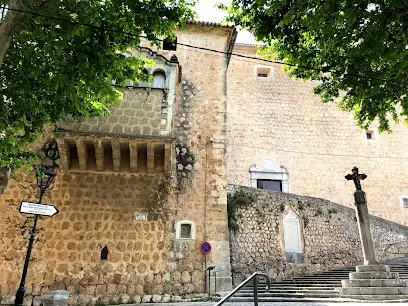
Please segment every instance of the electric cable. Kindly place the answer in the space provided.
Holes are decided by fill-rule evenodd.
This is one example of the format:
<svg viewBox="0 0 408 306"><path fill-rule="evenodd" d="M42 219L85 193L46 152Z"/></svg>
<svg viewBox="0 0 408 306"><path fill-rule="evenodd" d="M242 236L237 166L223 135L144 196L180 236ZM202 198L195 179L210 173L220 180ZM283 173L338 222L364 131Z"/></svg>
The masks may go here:
<svg viewBox="0 0 408 306"><path fill-rule="evenodd" d="M85 23L76 21L54 16L42 14L35 12L12 8L2 5L0 8L22 13L29 14L34 16L46 18L54 20L66 22L78 26L83 26L92 28L108 32L126 35L134 37L149 39L146 36L124 31L111 29L101 26L96 25L89 23ZM301 68L313 70L321 72L321 69L313 67L306 66L287 63L251 56L231 52L227 52L219 50L182 43L177 42L177 46L178 45L195 49L202 50L225 55L254 60L271 63L279 65L284 65L297 68ZM345 73L341 75L348 77L361 78L380 81L395 83L401 85L408 85L408 83L404 84L400 82L392 81L385 79L370 77L362 75L356 74ZM163 42L163 39L157 39L157 41ZM331 73L331 70L326 71Z"/></svg>

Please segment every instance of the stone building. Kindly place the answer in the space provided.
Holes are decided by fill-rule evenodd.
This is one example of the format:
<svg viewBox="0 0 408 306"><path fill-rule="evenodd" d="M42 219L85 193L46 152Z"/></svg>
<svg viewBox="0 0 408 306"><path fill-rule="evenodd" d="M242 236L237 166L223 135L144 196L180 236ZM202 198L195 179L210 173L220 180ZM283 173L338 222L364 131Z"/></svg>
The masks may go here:
<svg viewBox="0 0 408 306"><path fill-rule="evenodd" d="M57 216L41 220L39 239L35 246L26 285L26 294L28 299L53 289L67 289L71 294L71 304L84 304L101 298L108 302L108 298L139 301L167 301L173 296L206 292L205 268L213 264L223 270L217 275L218 289L231 290L230 258L226 206L227 202L225 157L226 123L226 75L230 57L219 56L182 46L173 51L164 50L159 53L145 41L139 50L130 51L128 56L142 55L154 60L157 65L148 72L153 78L152 84L127 82L125 88L118 87L125 97L120 106L113 108L111 117L60 123L57 135L46 140L51 143L55 137L58 146L60 161L55 182L44 202L54 204L60 211ZM5 303L13 298L18 286L25 252L27 217L18 213L19 201L36 201L38 195L33 174L19 174L11 179L0 201L0 207L3 215L0 219L0 295ZM175 33L179 43L197 45L230 53L236 39L236 29L215 24L199 22ZM200 244L205 241L211 242L212 252L206 256L200 250ZM217 139L223 143L212 143L209 139Z"/></svg>
<svg viewBox="0 0 408 306"><path fill-rule="evenodd" d="M354 165L369 176L363 184L368 197L369 210L371 214L402 224L408 225L408 154L408 129L403 123L392 126L393 133L378 134L375 123L369 130L364 131L357 127L352 113L340 111L335 103L327 104L321 103L320 97L314 94L312 89L316 82L304 82L289 78L280 65L233 56L228 71L228 131L227 162L228 182L232 184L257 187L307 196L318 197L352 207L354 185L344 179ZM256 57L257 48L252 45L236 45L233 53Z"/></svg>
<svg viewBox="0 0 408 306"><path fill-rule="evenodd" d="M57 135L45 134L44 144L57 141L60 159L55 182L44 202L54 204L61 211L56 217L41 219L39 239L35 246L27 280L27 296L32 298L50 290L66 288L71 294L71 303L78 304L115 299L156 302L191 293L204 293L206 287L205 268L217 265L217 290L231 289L230 244L227 217L227 184L243 185L316 197L351 206L353 186L343 178L355 164L370 177L363 184L368 195L369 209L374 215L403 224L407 222L403 205L408 206L403 196L408 194L407 161L408 129L395 125L393 134L378 134L374 127L368 131L362 131L356 127L351 114L339 112L334 104L324 106L312 92L313 83L290 80L279 66L233 56L231 52L256 56L255 46L235 45L236 30L232 27L200 22L176 32L178 45L176 50L157 50L144 41L139 50L130 50L128 56L142 55L154 60L157 65L148 71L153 79L152 84L127 82L125 88L111 81L124 95L124 101L106 118L61 123ZM21 200L35 202L38 194L33 174L18 173L9 183L0 199L0 284L1 303L5 304L16 293L26 247L27 229L30 219L17 212ZM212 250L207 256L201 253L200 244L205 241L211 242ZM214 53L207 49L222 51L226 54ZM186 45L199 46L201 50Z"/></svg>

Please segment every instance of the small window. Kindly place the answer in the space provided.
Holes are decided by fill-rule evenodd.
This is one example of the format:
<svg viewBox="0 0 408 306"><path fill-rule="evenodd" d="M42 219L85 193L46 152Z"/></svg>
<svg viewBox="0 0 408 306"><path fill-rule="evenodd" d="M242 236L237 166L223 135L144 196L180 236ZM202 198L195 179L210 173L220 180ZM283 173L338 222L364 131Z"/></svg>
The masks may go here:
<svg viewBox="0 0 408 306"><path fill-rule="evenodd" d="M278 192L282 192L282 181L280 180L257 180L257 188L273 191Z"/></svg>
<svg viewBox="0 0 408 306"><path fill-rule="evenodd" d="M271 78L271 74L272 68L270 67L256 67L256 74L257 78Z"/></svg>
<svg viewBox="0 0 408 306"><path fill-rule="evenodd" d="M180 238L183 239L191 239L191 224L181 224L180 231Z"/></svg>
<svg viewBox="0 0 408 306"><path fill-rule="evenodd" d="M176 40L172 40L168 38L167 38L163 40L163 50L174 51L178 50L177 49L177 38L174 39Z"/></svg>
<svg viewBox="0 0 408 306"><path fill-rule="evenodd" d="M408 196L402 196L400 199L401 206L405 208L408 208Z"/></svg>
<svg viewBox="0 0 408 306"><path fill-rule="evenodd" d="M195 238L195 223L192 221L186 220L182 220L184 221L180 221L175 224L176 235L176 239L194 240Z"/></svg>
<svg viewBox="0 0 408 306"><path fill-rule="evenodd" d="M108 249L106 245L102 248L101 253L101 255L100 259L103 260L107 260L108 258Z"/></svg>
<svg viewBox="0 0 408 306"><path fill-rule="evenodd" d="M166 79L165 77L165 73L161 71L156 71L153 75L153 81L151 87L154 88L165 88Z"/></svg>
<svg viewBox="0 0 408 306"><path fill-rule="evenodd" d="M376 138L376 134L375 129L367 129L365 132L366 139L369 140L375 140Z"/></svg>

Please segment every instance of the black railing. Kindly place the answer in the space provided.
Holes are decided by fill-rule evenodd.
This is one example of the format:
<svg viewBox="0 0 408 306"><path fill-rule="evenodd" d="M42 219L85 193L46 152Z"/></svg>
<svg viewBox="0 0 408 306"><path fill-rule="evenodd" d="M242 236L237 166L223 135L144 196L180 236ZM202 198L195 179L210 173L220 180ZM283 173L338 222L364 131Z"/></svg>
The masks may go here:
<svg viewBox="0 0 408 306"><path fill-rule="evenodd" d="M253 281L254 301L254 306L258 306L258 279L256 279L260 276L266 279L267 283L267 287L266 290L270 290L270 280L268 276L264 273L259 272L255 272L227 295L223 298L217 303L213 306L219 306L223 304L236 293L251 281Z"/></svg>

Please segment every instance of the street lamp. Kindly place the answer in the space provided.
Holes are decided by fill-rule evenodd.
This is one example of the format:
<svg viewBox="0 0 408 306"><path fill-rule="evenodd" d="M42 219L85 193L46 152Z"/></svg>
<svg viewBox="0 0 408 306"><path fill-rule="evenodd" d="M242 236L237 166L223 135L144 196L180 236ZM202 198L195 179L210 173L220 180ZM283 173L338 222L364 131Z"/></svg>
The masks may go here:
<svg viewBox="0 0 408 306"><path fill-rule="evenodd" d="M15 306L23 306L23 302L25 293L25 284L27 272L33 246L34 242L34 237L36 232L36 228L39 215L36 214L34 218L34 224L31 230L30 235L28 247L27 251L23 270L20 285L17 291L15 301ZM37 180L37 185L40 190L40 195L38 204L42 203L43 196L53 181L55 177L55 175L52 170L44 168L37 172L36 178Z"/></svg>

